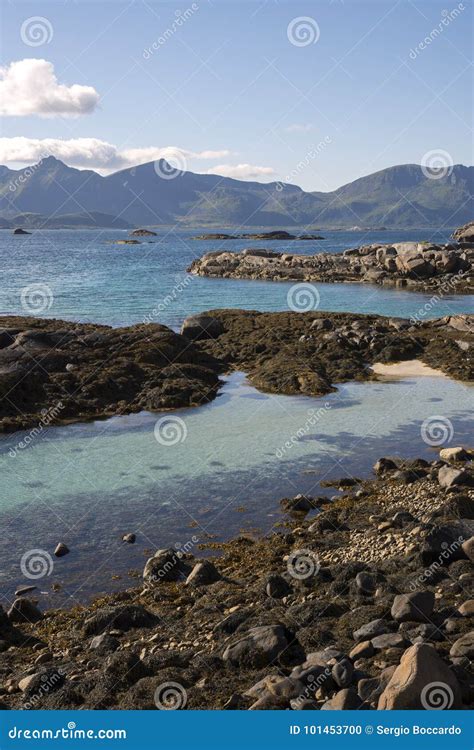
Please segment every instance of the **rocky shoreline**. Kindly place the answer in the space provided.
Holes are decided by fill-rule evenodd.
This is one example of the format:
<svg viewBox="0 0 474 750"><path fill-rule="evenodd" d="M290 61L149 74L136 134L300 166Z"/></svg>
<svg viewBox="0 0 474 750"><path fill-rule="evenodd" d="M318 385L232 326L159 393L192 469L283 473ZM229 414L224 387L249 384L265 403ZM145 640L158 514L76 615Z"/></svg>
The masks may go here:
<svg viewBox="0 0 474 750"><path fill-rule="evenodd" d="M192 274L215 278L256 279L260 280L281 281L339 283L371 283L418 291L450 294L474 292L474 221L454 231L452 244L440 245L428 242L408 242L389 244L372 244L346 250L342 253L318 253L311 255L294 254L258 248L248 248L241 252L213 251L192 262L188 270Z"/></svg>
<svg viewBox="0 0 474 750"><path fill-rule="evenodd" d="M178 549L159 550L146 562L140 587L97 599L91 606L43 613L31 592L17 598L8 611L0 610L1 708L66 709L70 708L109 709L211 708L216 709L363 709L466 708L474 706L473 562L474 558L474 451L460 447L444 449L433 461L380 459L374 467L375 477L364 480L347 477L333 483L343 492L334 499L298 496L281 501L288 511L287 522L264 538L240 537L228 543L201 544L196 535Z"/></svg>
<svg viewBox="0 0 474 750"><path fill-rule="evenodd" d="M102 418L144 410L157 411L200 405L216 398L221 384L220 375L237 370L244 370L255 387L265 392L319 396L336 390L338 383L376 378L369 365L418 359L452 377L465 381L474 380L473 342L474 316L460 315L416 323L403 319L370 315L308 312L263 313L239 310L215 310L187 318L179 334L160 324L142 324L124 328L22 317L3 317L0 333L0 431L4 432Z"/></svg>

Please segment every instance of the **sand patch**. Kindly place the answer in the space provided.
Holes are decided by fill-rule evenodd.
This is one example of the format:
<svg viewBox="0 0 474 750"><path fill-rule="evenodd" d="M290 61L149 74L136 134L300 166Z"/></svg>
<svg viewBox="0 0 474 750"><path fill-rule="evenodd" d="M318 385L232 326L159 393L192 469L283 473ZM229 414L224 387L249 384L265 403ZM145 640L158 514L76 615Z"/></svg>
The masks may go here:
<svg viewBox="0 0 474 750"><path fill-rule="evenodd" d="M440 370L432 368L425 364L419 360L414 359L391 364L376 363L371 368L374 373L380 376L390 378L423 377L434 377L447 378L448 376Z"/></svg>

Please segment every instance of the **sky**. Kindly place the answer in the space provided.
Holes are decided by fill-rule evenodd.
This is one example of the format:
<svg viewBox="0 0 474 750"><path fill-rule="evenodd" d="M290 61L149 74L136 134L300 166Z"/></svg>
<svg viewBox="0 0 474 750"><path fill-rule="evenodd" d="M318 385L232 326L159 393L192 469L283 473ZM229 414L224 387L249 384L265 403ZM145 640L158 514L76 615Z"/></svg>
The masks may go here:
<svg viewBox="0 0 474 750"><path fill-rule="evenodd" d="M95 169L104 174L139 163L164 158L180 169L262 181L287 181L309 190L328 191L373 172L397 164L472 164L473 138L472 3L426 0L315 0L308 2L277 0L184 0L178 4L152 0L59 0L36 2L1 0L0 162L16 169L51 154L76 167Z"/></svg>

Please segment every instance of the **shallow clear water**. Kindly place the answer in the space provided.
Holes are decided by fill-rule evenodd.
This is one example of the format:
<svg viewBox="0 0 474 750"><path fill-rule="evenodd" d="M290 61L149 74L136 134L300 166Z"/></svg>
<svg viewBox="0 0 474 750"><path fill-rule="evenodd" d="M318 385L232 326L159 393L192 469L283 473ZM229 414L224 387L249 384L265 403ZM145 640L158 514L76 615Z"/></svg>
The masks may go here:
<svg viewBox="0 0 474 750"><path fill-rule="evenodd" d="M324 478L366 475L379 455L396 454L433 457L437 452L423 442L420 429L424 420L436 414L452 421L454 445L468 442L470 426L468 419L474 405L474 388L448 379L424 378L390 382L344 384L337 392L321 398L263 395L247 384L242 374L233 374L216 401L197 409L184 409L171 414L183 420L186 439L170 446L158 443L153 430L160 415L144 413L93 423L51 428L36 436L27 448L17 449L27 433L17 433L0 440L1 505L0 578L4 595L10 597L16 585L31 583L19 570L22 553L38 548L52 552L58 540L68 543L72 554L55 561L52 574L38 582L43 604L51 606L87 599L93 592L130 585L129 570L141 570L148 552L164 546L186 546L198 554L197 544L216 534L219 539L231 537L243 529L266 532L282 519L277 500L300 492L322 494L317 482ZM137 545L122 545L121 535L133 531L137 533ZM52 593L51 584L61 582L62 592ZM123 576L113 581L112 574Z"/></svg>
<svg viewBox="0 0 474 750"><path fill-rule="evenodd" d="M417 240L449 241L449 231L428 236L427 230L360 232L322 232L326 239L322 241L260 242L245 240L217 242L191 240L203 230L174 230L160 229L157 237L134 246L112 244L112 240L127 237L127 231L111 230L41 230L27 236L13 236L10 230L0 230L0 266L2 277L0 292L0 314L39 314L52 317L117 325L126 325L150 319L176 328L189 314L214 308L229 307L270 311L287 309L287 293L292 284L203 278L185 274L192 260L208 251L217 249L240 250L249 246L303 253L322 251L336 252L361 244ZM321 310L348 311L409 317L417 314L430 299L430 295L359 284L318 284ZM454 296L450 295L431 306L426 317L437 317L458 312L474 312L474 296ZM49 309L23 308L21 301L21 290L32 284L46 284L51 290L53 299Z"/></svg>
<svg viewBox="0 0 474 750"><path fill-rule="evenodd" d="M455 445L469 441L468 415L474 404L472 387L444 379L426 378L388 383L349 383L323 399L263 395L245 384L243 375L232 375L215 402L195 410L181 410L174 415L185 421L186 440L171 446L158 443L153 432L159 415L143 414L40 431L27 447L20 447L28 432L0 438L1 501L0 582L7 602L16 586L31 583L20 570L21 555L35 549L52 552L58 540L68 543L72 553L54 562L54 572L38 581L43 604L56 605L84 600L97 591L119 588L130 582L129 570L141 570L146 556L161 546L184 545L198 555L197 542L230 537L242 529L266 532L282 519L277 500L301 492L318 492L318 480L347 474L366 475L376 458L384 454L433 455L433 450L421 440L420 426L427 417L440 414L452 421ZM176 328L187 315L212 308L231 307L269 311L287 309L288 283L202 279L185 273L193 258L220 247L233 251L266 244L246 241L207 242L190 240L202 230L161 231L155 240L135 246L110 244L128 233L113 230L43 231L22 238L0 230L0 314L42 314L50 317L124 325L150 319ZM322 310L361 312L410 317L428 303L431 296L367 285L318 284ZM324 232L326 240L318 242L268 242L269 247L299 254L324 250L335 252L364 243L430 239L445 242L449 233L429 237L425 230L405 232ZM427 318L460 312L474 312L474 296L445 297L429 308ZM41 310L21 305L22 288L38 284L47 285L52 293L51 306L44 310L44 297L40 296ZM137 532L137 545L121 544L123 533ZM61 583L61 592L52 592L52 583Z"/></svg>

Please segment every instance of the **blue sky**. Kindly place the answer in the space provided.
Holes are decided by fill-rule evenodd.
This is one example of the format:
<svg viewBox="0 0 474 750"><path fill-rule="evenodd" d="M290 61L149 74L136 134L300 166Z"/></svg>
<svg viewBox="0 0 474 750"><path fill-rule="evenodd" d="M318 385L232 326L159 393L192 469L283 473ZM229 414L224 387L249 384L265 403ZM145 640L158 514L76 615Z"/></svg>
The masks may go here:
<svg viewBox="0 0 474 750"><path fill-rule="evenodd" d="M428 152L441 150L455 163L472 164L472 80L471 51L472 7L469 2L324 0L317 2L195 0L176 3L137 0L133 2L68 0L38 2L2 2L2 62L4 85L10 75L14 84L25 70L32 89L41 88L46 69L35 62L17 70L15 79L8 66L20 60L44 60L51 64L48 69L60 86L91 87L80 91L80 104L73 90L66 104L58 103L53 117L42 102L20 112L17 96L1 118L0 162L16 166L35 161L43 139L49 139L47 150L74 165L108 171L169 153L182 167L201 172L212 171L249 179L292 181L308 190L329 190L373 171L401 163L420 163ZM33 16L41 16L46 27L44 43L31 45L21 26ZM431 34L430 43L419 46Z"/></svg>

